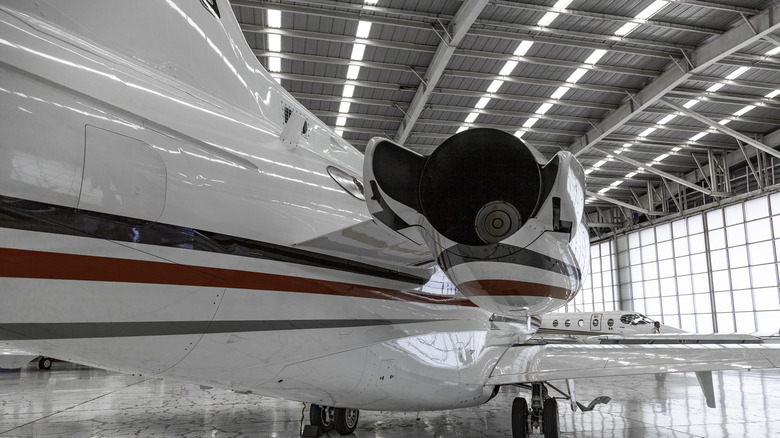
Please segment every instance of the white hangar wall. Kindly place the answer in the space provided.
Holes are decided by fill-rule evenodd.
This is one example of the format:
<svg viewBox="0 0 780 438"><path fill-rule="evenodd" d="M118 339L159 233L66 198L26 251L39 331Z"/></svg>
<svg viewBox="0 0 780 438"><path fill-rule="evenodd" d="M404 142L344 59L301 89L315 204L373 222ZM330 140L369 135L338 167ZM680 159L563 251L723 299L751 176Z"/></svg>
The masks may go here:
<svg viewBox="0 0 780 438"><path fill-rule="evenodd" d="M724 207L701 212L614 236L591 245L591 273L582 291L565 311L633 310L690 332L749 333L777 333L780 328L780 293L778 271L780 248L780 192L748 199L734 200Z"/></svg>

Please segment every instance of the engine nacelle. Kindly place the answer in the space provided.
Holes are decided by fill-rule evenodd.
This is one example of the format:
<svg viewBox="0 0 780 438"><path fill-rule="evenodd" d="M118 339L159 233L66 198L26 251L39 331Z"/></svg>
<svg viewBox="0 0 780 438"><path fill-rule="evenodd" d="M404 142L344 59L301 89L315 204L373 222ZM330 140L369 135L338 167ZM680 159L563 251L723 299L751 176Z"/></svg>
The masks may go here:
<svg viewBox="0 0 780 438"><path fill-rule="evenodd" d="M584 198L584 172L574 156L562 151L548 162L537 152L512 135L494 129L473 129L451 136L427 158L383 138L372 139L367 146L364 170L367 206L376 221L418 243L427 245L441 268L462 293L477 305L494 313L518 317L550 311L563 305L579 291L588 262L588 232L583 220Z"/></svg>

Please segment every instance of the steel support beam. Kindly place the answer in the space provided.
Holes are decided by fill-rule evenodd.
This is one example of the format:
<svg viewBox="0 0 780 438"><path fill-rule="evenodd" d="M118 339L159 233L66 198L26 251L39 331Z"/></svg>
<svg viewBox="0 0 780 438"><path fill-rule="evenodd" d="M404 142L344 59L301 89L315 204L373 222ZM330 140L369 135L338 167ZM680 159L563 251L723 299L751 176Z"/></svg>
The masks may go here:
<svg viewBox="0 0 780 438"><path fill-rule="evenodd" d="M443 39L437 48L430 64L427 69L424 80L420 84L407 112L408 116L404 118L395 137L395 141L400 144L404 143L435 89L457 47L466 35L469 29L487 4L489 0L468 0L463 2L460 8L453 18L449 41Z"/></svg>
<svg viewBox="0 0 780 438"><path fill-rule="evenodd" d="M612 157L612 158L643 169L647 172L669 180L701 192L707 195L714 196L718 195L711 190L710 190L687 181L681 178L655 168L646 164L627 157L622 154L613 154L607 151L597 148L592 148L604 154Z"/></svg>
<svg viewBox="0 0 780 438"><path fill-rule="evenodd" d="M707 67L732 54L739 51L776 30L780 29L780 4L775 4L756 16L701 46L688 56L692 65L685 64L678 67L668 69L659 77L633 96L596 126L568 147L569 151L578 156L613 132L637 114L642 111L695 74L702 73Z"/></svg>
<svg viewBox="0 0 780 438"><path fill-rule="evenodd" d="M588 196L626 208L635 211L642 213L646 215L663 215L666 213L660 212L654 212L613 198L596 193L588 191L586 191L586 196Z"/></svg>
<svg viewBox="0 0 780 438"><path fill-rule="evenodd" d="M666 105L680 112L701 122L722 133L733 137L738 140L748 144L760 150L776 157L780 158L780 152L760 142L721 124L707 117L701 115L664 97L659 100Z"/></svg>

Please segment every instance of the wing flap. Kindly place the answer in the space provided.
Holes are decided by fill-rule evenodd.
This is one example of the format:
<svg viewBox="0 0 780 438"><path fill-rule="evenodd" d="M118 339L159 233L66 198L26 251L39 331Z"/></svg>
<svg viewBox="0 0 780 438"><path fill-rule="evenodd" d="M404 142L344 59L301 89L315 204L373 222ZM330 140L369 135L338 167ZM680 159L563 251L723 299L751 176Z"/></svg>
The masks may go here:
<svg viewBox="0 0 780 438"><path fill-rule="evenodd" d="M746 343L742 344L568 344L516 345L508 349L497 364L488 380L487 384L505 384L577 378L693 371L730 370L745 370L755 368L780 368L780 343Z"/></svg>

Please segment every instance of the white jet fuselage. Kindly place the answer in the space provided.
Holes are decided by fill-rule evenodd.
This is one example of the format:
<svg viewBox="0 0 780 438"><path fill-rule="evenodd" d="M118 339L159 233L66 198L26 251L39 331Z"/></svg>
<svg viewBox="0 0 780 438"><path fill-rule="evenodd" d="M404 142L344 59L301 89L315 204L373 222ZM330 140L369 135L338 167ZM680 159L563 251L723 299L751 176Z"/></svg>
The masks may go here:
<svg viewBox="0 0 780 438"><path fill-rule="evenodd" d="M534 332L534 324L490 323L491 314L462 296L437 296L419 292L435 259L403 236L390 234L375 224L365 202L337 183L331 173L362 180L363 157L283 90L258 64L228 9L219 16L199 2L118 2L110 6L82 1L62 3L4 1L0 7L0 282L0 341L50 356L101 367L183 379L204 384L326 405L388 410L442 409L483 404L494 391L486 382L502 353ZM578 263L566 238L547 254ZM571 297L579 287L580 277L564 282ZM579 232L578 251L587 256L587 236Z"/></svg>

